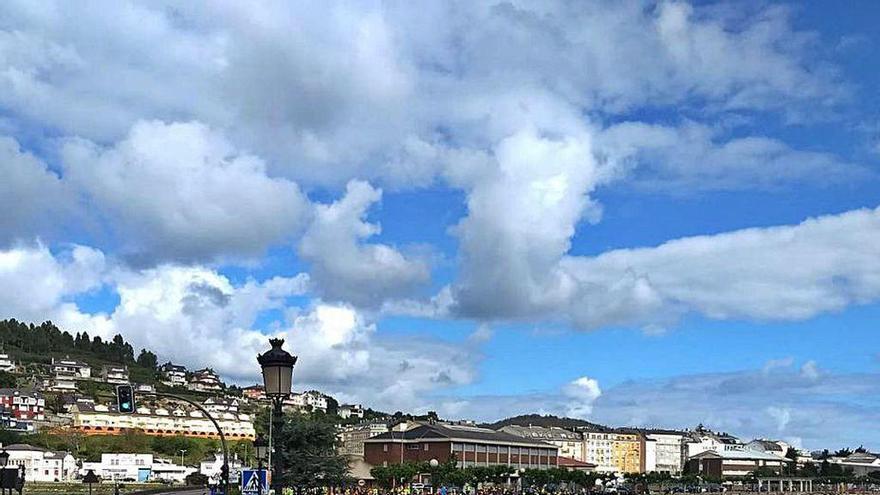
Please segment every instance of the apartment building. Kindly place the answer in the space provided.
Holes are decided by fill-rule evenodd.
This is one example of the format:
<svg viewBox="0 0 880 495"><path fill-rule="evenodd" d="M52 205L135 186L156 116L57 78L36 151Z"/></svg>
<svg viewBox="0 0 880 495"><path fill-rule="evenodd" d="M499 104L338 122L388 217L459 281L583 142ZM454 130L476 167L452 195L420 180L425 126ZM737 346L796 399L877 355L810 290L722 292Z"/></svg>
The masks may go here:
<svg viewBox="0 0 880 495"><path fill-rule="evenodd" d="M614 472L618 469L613 454L614 433L606 429L596 428L586 428L582 427L576 429L582 436L583 448L582 446L583 457L577 460L579 460L596 465L595 471L607 473Z"/></svg>
<svg viewBox="0 0 880 495"><path fill-rule="evenodd" d="M103 479L136 482L162 481L179 483L183 483L188 475L196 472L196 468L174 464L172 460L155 457L151 454L125 453L103 453L100 462L84 462L80 471L83 475L91 470Z"/></svg>
<svg viewBox="0 0 880 495"><path fill-rule="evenodd" d="M708 450L690 457L687 462L685 471L690 474L694 474L713 479L740 478L745 476L759 468L767 468L781 474L786 466L793 461L777 455L748 448L739 444L725 444L717 450Z"/></svg>
<svg viewBox="0 0 880 495"><path fill-rule="evenodd" d="M28 392L9 388L0 390L0 408L8 412L11 417L20 421L43 421L45 412L45 400L42 395L36 392Z"/></svg>
<svg viewBox="0 0 880 495"><path fill-rule="evenodd" d="M214 393L222 391L224 387L224 385L215 371L209 368L202 369L192 373L187 382L187 388L194 391L201 392Z"/></svg>
<svg viewBox="0 0 880 495"><path fill-rule="evenodd" d="M683 471L687 458L686 437L685 433L673 430L654 430L644 430L645 440L645 472L655 472L669 474L679 474Z"/></svg>
<svg viewBox="0 0 880 495"><path fill-rule="evenodd" d="M579 461L584 461L584 445L582 434L559 427L545 427L529 425L527 426L509 425L501 428L502 431L518 436L552 444L558 447L558 455Z"/></svg>
<svg viewBox="0 0 880 495"><path fill-rule="evenodd" d="M101 375L104 382L115 384L129 384L129 372L126 366L106 365L102 367Z"/></svg>
<svg viewBox="0 0 880 495"><path fill-rule="evenodd" d="M215 414L222 414L227 413L238 414L240 405L239 400L235 398L215 397L210 397L204 401L203 406L207 411L213 415Z"/></svg>
<svg viewBox="0 0 880 495"><path fill-rule="evenodd" d="M289 398L284 400L284 405L299 410L320 410L326 412L328 405L327 399L324 395L316 391L308 391L301 393L293 393Z"/></svg>
<svg viewBox="0 0 880 495"><path fill-rule="evenodd" d="M348 419L352 417L363 419L364 418L365 412L363 406L360 404L344 404L339 406L337 411L337 415L344 419Z"/></svg>
<svg viewBox="0 0 880 495"><path fill-rule="evenodd" d="M381 422L370 422L341 427L337 435L339 440L339 450L341 454L364 456L364 442L368 439L389 431L389 427L387 423Z"/></svg>
<svg viewBox="0 0 880 495"><path fill-rule="evenodd" d="M23 466L25 477L28 481L46 482L69 481L73 480L77 472L76 460L70 453L48 450L26 444L14 444L3 447L9 455L7 466Z"/></svg>
<svg viewBox="0 0 880 495"><path fill-rule="evenodd" d="M246 399L251 400L262 400L266 398L264 387L260 385L252 385L254 386L249 386L242 389L242 394Z"/></svg>
<svg viewBox="0 0 880 495"><path fill-rule="evenodd" d="M16 369L16 365L9 355L5 353L0 353L0 371L10 372L14 372Z"/></svg>
<svg viewBox="0 0 880 495"><path fill-rule="evenodd" d="M645 438L639 431L621 430L613 433L612 446L612 456L615 467L615 472L627 474L645 473Z"/></svg>
<svg viewBox="0 0 880 495"><path fill-rule="evenodd" d="M163 377L162 382L166 385L172 387L186 387L187 383L187 369L183 366L175 365L169 361L158 368Z"/></svg>
<svg viewBox="0 0 880 495"><path fill-rule="evenodd" d="M685 440L687 451L687 458L689 459L696 455L707 451L711 451L715 452L723 450L728 446L742 445L740 441L735 437L726 433L715 432L700 425L696 429L686 432L687 436Z"/></svg>
<svg viewBox="0 0 880 495"><path fill-rule="evenodd" d="M52 373L56 379L82 380L91 378L91 368L87 363L65 357L64 359L57 359L53 357L51 361L51 369Z"/></svg>
<svg viewBox="0 0 880 495"><path fill-rule="evenodd" d="M469 425L413 422L396 425L391 431L377 435L364 441L364 460L369 464L375 466L413 461L417 462L435 459L442 462L454 457L459 467L490 465L507 465L515 468L544 469L558 466L557 446L547 443L533 440L508 433Z"/></svg>
<svg viewBox="0 0 880 495"><path fill-rule="evenodd" d="M197 410L187 411L180 409L169 410L159 407L152 409L145 407L139 407L136 414L120 414L106 406L78 403L70 407L73 420L73 428L86 434L95 435L118 434L125 430L134 429L140 430L148 435L165 436L180 435L203 438L217 438L217 432L212 422ZM224 413L214 416L227 439L255 439L254 427L250 417L245 414Z"/></svg>

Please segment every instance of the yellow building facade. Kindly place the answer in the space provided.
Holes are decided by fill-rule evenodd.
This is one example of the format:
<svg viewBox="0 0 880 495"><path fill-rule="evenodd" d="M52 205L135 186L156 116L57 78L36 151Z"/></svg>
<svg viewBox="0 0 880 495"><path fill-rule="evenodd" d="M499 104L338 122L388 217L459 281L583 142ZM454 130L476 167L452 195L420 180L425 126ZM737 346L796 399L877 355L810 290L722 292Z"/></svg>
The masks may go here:
<svg viewBox="0 0 880 495"><path fill-rule="evenodd" d="M615 433L612 442L612 455L614 464L617 472L624 473L640 473L644 472L644 441L640 434L633 433Z"/></svg>

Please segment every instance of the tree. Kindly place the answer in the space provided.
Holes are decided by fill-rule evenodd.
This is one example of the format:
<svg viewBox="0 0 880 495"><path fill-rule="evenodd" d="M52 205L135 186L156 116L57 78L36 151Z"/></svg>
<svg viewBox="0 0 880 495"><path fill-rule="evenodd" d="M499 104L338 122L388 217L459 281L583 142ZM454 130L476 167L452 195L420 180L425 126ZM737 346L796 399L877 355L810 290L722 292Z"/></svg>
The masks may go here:
<svg viewBox="0 0 880 495"><path fill-rule="evenodd" d="M345 458L336 453L336 425L325 419L299 414L285 416L283 427L277 433L276 442L286 470L281 475L282 484L294 487L299 491L308 488L332 486L339 486L348 482L348 464Z"/></svg>
<svg viewBox="0 0 880 495"><path fill-rule="evenodd" d="M185 477L185 484L188 486L206 486L208 483L208 477L205 475L198 472L194 472Z"/></svg>
<svg viewBox="0 0 880 495"><path fill-rule="evenodd" d="M796 476L797 468L798 453L796 449L792 447L788 447L784 457L792 461L785 466L785 474L789 476Z"/></svg>
<svg viewBox="0 0 880 495"><path fill-rule="evenodd" d="M8 372L4 371L0 371L0 388L15 388L17 385L17 381L16 377L12 374Z"/></svg>
<svg viewBox="0 0 880 495"><path fill-rule="evenodd" d="M136 362L139 366L153 370L157 368L158 364L158 360L155 354L143 348L137 358Z"/></svg>

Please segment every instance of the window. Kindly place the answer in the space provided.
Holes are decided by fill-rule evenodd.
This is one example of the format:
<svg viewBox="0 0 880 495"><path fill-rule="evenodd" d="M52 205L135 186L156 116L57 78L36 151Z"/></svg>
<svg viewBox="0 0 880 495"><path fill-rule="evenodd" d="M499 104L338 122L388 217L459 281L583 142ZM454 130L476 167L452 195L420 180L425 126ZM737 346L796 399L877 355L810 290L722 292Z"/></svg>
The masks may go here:
<svg viewBox="0 0 880 495"><path fill-rule="evenodd" d="M407 450L419 450L419 445L417 444L408 444L407 446Z"/></svg>
<svg viewBox="0 0 880 495"><path fill-rule="evenodd" d="M427 443L425 444L424 445L424 451L429 451L429 444Z"/></svg>
<svg viewBox="0 0 880 495"><path fill-rule="evenodd" d="M464 451L464 447L462 443L454 443L453 446L453 451L458 452Z"/></svg>
<svg viewBox="0 0 880 495"><path fill-rule="evenodd" d="M498 446L494 445L488 447L488 452L493 454L497 454L498 452Z"/></svg>
<svg viewBox="0 0 880 495"><path fill-rule="evenodd" d="M384 445L383 443L383 452L388 452L389 450L389 444L385 443Z"/></svg>
<svg viewBox="0 0 880 495"><path fill-rule="evenodd" d="M477 452L481 452L484 453L487 451L487 447L484 445L477 445L476 450Z"/></svg>

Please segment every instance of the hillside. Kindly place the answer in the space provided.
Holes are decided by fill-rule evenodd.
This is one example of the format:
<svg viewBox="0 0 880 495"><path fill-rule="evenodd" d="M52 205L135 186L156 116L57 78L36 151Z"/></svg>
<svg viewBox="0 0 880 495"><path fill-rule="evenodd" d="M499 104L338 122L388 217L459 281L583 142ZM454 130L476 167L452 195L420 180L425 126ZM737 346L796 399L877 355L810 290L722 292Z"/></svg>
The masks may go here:
<svg viewBox="0 0 880 495"><path fill-rule="evenodd" d="M39 325L29 324L12 319L0 320L0 349L24 365L48 365L53 357L58 358L70 357L87 363L99 372L102 365L111 364L128 366L131 379L138 383L155 383L156 355L144 348L135 359L134 349L121 335L117 335L111 340L105 341L97 336L92 338L85 332L73 334L61 330L51 322L45 322Z"/></svg>
<svg viewBox="0 0 880 495"><path fill-rule="evenodd" d="M489 428L496 429L511 425L528 426L528 425L546 427L576 428L580 427L591 428L602 430L609 429L608 427L577 418L559 417L552 415L526 414L528 415L520 415L481 425Z"/></svg>

